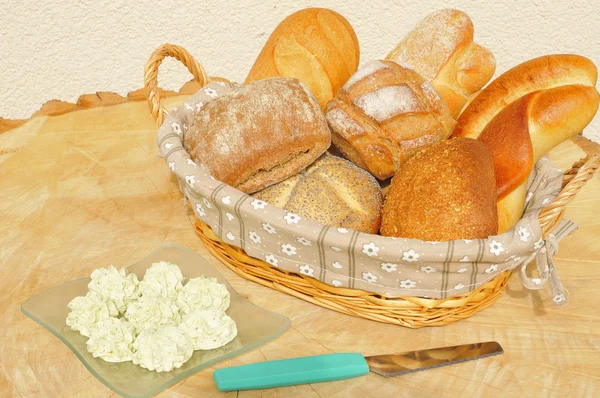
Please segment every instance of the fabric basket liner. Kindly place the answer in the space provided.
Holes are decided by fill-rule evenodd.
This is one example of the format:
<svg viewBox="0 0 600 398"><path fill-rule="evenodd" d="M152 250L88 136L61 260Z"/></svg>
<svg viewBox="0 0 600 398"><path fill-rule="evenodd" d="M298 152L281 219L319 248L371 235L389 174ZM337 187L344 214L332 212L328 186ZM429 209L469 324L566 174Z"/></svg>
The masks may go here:
<svg viewBox="0 0 600 398"><path fill-rule="evenodd" d="M524 216L510 231L483 239L436 242L379 236L320 224L268 204L214 179L203 165L195 163L183 147L183 136L187 131L194 115L208 101L231 91L235 85L223 82L211 82L169 113L157 134L159 153L179 181L180 188L198 218L207 224L225 243L241 248L249 255L287 271L308 275L332 286L366 290L389 296L408 296L441 299L456 296L473 290L508 270L522 267L521 280L526 287L538 289L549 279L557 305L566 301L550 257L555 254L558 240L576 228L575 224L564 220L556 229L549 243L542 239L542 230L537 217L541 209L560 193L563 173L544 158L539 160L530 176ZM527 264L536 257L545 259L537 262L540 278L528 278L524 271Z"/></svg>

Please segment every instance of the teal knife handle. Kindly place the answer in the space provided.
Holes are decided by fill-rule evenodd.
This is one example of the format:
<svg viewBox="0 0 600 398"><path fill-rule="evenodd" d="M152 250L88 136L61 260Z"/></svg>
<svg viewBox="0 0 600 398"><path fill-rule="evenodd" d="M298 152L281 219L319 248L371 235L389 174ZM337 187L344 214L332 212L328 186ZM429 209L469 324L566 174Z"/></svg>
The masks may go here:
<svg viewBox="0 0 600 398"><path fill-rule="evenodd" d="M369 371L369 366L361 353L337 353L335 354L328 354L257 363L215 370L213 375L217 386L220 391L259 389L323 382L346 379L366 375Z"/></svg>

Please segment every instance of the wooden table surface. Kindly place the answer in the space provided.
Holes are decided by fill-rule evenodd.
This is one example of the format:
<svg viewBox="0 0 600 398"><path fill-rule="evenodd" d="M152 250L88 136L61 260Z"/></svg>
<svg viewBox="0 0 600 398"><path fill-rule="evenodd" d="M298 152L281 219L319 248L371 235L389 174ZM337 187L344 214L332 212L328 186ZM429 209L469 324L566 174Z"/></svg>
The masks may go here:
<svg viewBox="0 0 600 398"><path fill-rule="evenodd" d="M506 293L496 304L468 319L443 327L413 330L342 315L243 280L209 255L192 228L192 216L184 207L180 190L162 159L157 156L154 125L145 102L125 102L121 104L73 111L72 107L54 103L66 113L56 117L39 115L0 134L0 307L0 397L36 397L107 397L116 395L95 378L63 343L20 311L20 305L30 297L59 284L89 275L93 269L113 264L119 267L133 264L164 242L175 242L203 254L229 280L234 288L255 304L290 317L292 325L281 337L255 350L199 372L160 393L159 397L238 396L237 392L218 393L212 378L214 368L314 354L355 351L370 355L490 340L500 341L506 352L500 356L388 379L375 374L344 381L239 393L239 397L376 397L488 396L600 397L600 176L594 177L570 205L565 216L581 225L578 231L563 240L556 261L562 281L569 293L570 304L560 307L554 306L548 291L528 292L513 275ZM563 169L584 153L571 141L556 148L551 157ZM167 101L170 106L183 100L184 96L173 96Z"/></svg>

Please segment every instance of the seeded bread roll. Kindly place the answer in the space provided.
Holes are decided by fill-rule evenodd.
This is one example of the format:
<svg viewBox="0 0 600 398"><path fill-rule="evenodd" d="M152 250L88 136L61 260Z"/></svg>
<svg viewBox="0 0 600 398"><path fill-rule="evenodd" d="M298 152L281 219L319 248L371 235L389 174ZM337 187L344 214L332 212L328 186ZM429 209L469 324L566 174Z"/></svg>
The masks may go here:
<svg viewBox="0 0 600 398"><path fill-rule="evenodd" d="M292 176L310 164L327 150L331 141L331 135L322 111L315 97L304 83L292 78L272 78L237 87L231 92L206 103L197 114L183 138L185 148L195 161L205 165L216 179L247 193L255 192Z"/></svg>
<svg viewBox="0 0 600 398"><path fill-rule="evenodd" d="M425 147L447 138L450 134L455 123L447 106L433 87L415 72L390 61L372 61L358 70L335 95L325 109L327 120L332 130L332 142L349 160L368 171L380 180L391 177L409 157Z"/></svg>
<svg viewBox="0 0 600 398"><path fill-rule="evenodd" d="M417 154L406 162L392 180L385 202L382 216L381 235L435 241L484 238L497 233L498 227L496 200L496 187L493 161L484 144L476 140L467 138L458 138L443 141Z"/></svg>
<svg viewBox="0 0 600 398"><path fill-rule="evenodd" d="M325 154L309 167L298 174L253 195L257 198L278 207L282 208L306 218L314 220L326 225L347 228L367 233L377 233L379 229L382 203L383 201L378 182L369 173L346 160L335 156Z"/></svg>

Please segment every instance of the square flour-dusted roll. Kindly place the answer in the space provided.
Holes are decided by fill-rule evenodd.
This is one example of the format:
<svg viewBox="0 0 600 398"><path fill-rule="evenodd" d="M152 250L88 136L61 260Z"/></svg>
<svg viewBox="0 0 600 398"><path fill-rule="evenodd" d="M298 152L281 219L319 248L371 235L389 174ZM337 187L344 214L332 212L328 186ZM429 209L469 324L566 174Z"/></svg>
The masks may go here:
<svg viewBox="0 0 600 398"><path fill-rule="evenodd" d="M192 123L184 135L184 147L195 161L205 165L215 178L246 193L253 193L292 176L309 165L328 149L331 141L331 134L324 115L315 97L305 84L296 79L288 78L271 78L236 87L229 93L207 102L194 116Z"/></svg>

